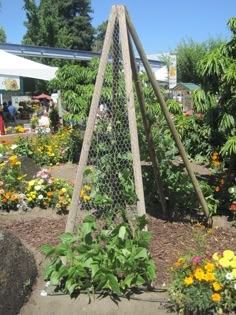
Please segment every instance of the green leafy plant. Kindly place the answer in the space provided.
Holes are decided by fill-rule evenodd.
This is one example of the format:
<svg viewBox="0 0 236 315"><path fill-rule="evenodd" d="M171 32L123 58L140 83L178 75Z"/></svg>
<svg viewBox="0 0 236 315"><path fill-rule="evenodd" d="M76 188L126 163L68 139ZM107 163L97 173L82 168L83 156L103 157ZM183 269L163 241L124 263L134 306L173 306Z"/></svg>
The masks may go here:
<svg viewBox="0 0 236 315"><path fill-rule="evenodd" d="M60 236L61 243L55 247L49 245L45 245L41 248L47 257L51 257L52 261L47 267L45 271L45 279L50 280L50 284L70 295L85 290L89 293L99 291L110 293L120 296L128 290L143 285L150 285L156 274L156 269L148 251L151 234L143 230L147 222L144 216L136 218L136 223L132 226L125 222L110 225L106 228L98 230L95 216L89 215L84 218L83 223L77 226L77 233L74 237L71 233L65 233ZM66 264L63 263L63 259L66 259Z"/></svg>

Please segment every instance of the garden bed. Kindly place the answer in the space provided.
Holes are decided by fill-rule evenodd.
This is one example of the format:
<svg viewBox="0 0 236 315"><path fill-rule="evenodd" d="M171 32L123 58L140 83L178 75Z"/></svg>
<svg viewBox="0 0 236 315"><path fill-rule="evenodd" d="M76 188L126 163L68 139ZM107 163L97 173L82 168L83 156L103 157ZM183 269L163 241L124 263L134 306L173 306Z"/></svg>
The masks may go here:
<svg viewBox="0 0 236 315"><path fill-rule="evenodd" d="M154 285L158 287L167 287L171 277L171 269L178 258L188 250L199 247L199 241L204 242L211 253L218 250L223 250L229 248L236 252L236 233L234 229L228 230L216 227L212 229L208 229L201 225L191 225L190 223L172 222L165 221L157 217L158 209L147 209L149 223L148 228L152 235L152 239L150 249L153 259L157 267L157 278ZM40 249L41 246L48 243L55 245L58 243L58 236L64 232L67 219L67 215L58 215L54 209L47 209L33 208L31 211L23 212L12 211L1 215L0 220L0 230L4 230L9 231L18 236L33 252L38 262L40 256L40 267L42 277L44 259ZM52 176L60 178L64 178L70 181L75 179L76 169L76 165L70 164L52 167ZM41 284L43 283L41 277Z"/></svg>

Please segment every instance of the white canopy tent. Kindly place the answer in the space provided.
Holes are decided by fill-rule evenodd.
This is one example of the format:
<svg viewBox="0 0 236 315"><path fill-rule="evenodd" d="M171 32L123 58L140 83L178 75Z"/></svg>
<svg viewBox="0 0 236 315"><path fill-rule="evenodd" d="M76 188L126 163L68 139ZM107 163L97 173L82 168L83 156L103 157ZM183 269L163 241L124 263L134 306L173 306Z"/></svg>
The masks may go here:
<svg viewBox="0 0 236 315"><path fill-rule="evenodd" d="M54 78L56 72L58 68L56 67L52 67L20 57L9 53L3 50L0 50L0 75L7 76L13 76L26 77L44 80L48 81Z"/></svg>

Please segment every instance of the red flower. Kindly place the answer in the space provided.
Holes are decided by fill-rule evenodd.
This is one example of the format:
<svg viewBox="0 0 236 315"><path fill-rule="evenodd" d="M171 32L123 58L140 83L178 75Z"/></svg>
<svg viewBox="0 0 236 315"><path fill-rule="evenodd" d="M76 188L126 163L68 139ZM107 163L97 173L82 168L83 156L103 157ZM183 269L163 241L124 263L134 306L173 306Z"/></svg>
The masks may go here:
<svg viewBox="0 0 236 315"><path fill-rule="evenodd" d="M196 116L200 118L201 117L203 117L203 114L201 113L197 113Z"/></svg>
<svg viewBox="0 0 236 315"><path fill-rule="evenodd" d="M232 204L230 207L230 210L235 211L236 211L236 204Z"/></svg>
<svg viewBox="0 0 236 315"><path fill-rule="evenodd" d="M190 114L188 113L183 114L186 116L190 116Z"/></svg>

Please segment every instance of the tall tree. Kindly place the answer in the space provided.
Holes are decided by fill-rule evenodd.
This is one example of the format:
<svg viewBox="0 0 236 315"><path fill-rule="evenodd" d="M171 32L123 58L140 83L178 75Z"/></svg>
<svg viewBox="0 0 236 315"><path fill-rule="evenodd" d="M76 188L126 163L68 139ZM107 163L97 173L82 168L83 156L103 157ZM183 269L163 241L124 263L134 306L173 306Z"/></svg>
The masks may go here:
<svg viewBox="0 0 236 315"><path fill-rule="evenodd" d="M25 44L29 44L43 46L68 48L84 50L91 50L94 36L94 28L92 27L90 13L93 12L90 4L91 0L41 0L38 6L36 5L35 0L24 0L24 8L26 12L27 21L25 24L27 31L22 42Z"/></svg>
<svg viewBox="0 0 236 315"><path fill-rule="evenodd" d="M3 28L3 27L0 26L0 41L1 43L5 43L6 41L6 34Z"/></svg>
<svg viewBox="0 0 236 315"><path fill-rule="evenodd" d="M177 55L177 78L178 82L193 82L197 84L201 84L203 78L199 74L197 69L197 65L200 60L213 48L219 47L223 42L220 38L214 39L212 38L207 41L200 43L194 42L191 38L186 40L182 40L178 45L176 49Z"/></svg>
<svg viewBox="0 0 236 315"><path fill-rule="evenodd" d="M35 0L24 0L24 4L23 9L25 10L26 14L27 21L24 22L24 25L27 29L26 33L23 37L23 39L22 43L26 45L38 45L39 37L39 12L38 7L35 2Z"/></svg>
<svg viewBox="0 0 236 315"><path fill-rule="evenodd" d="M220 148L221 147L221 153L232 157L231 161L234 161L236 169L236 87L236 18L231 18L228 22L228 26L232 32L232 37L230 41L221 45L219 48L216 48L209 52L199 63L199 73L202 77L202 86L204 90L200 95L196 92L195 103L196 107L205 106L208 122L212 131L212 136L214 140L214 144Z"/></svg>
<svg viewBox="0 0 236 315"><path fill-rule="evenodd" d="M71 47L72 49L87 50L91 50L92 45L94 38L94 29L91 24L92 19L90 15L93 11L91 7L91 0L57 0L58 2L59 25L65 30L69 30L71 35L72 42Z"/></svg>
<svg viewBox="0 0 236 315"><path fill-rule="evenodd" d="M98 52L102 50L103 46L103 44L106 32L108 21L105 21L97 27L95 31L95 37L94 42L92 48L93 51Z"/></svg>

